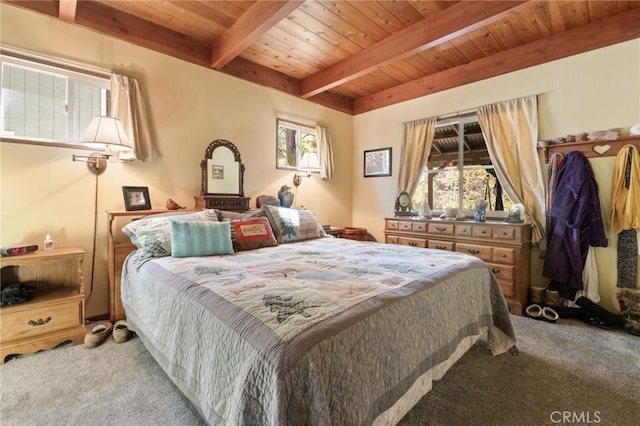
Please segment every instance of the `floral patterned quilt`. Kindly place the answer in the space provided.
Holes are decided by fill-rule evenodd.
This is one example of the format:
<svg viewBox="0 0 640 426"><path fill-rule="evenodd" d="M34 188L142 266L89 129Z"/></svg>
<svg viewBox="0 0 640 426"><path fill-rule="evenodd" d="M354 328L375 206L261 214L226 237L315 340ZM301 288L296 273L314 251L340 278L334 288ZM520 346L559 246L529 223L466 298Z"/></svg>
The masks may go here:
<svg viewBox="0 0 640 426"><path fill-rule="evenodd" d="M482 327L489 328L489 342L496 355L516 344L505 301L489 268L479 259L458 253L332 238L321 238L221 256L153 259L136 269L134 252L126 262L122 282L122 299L130 326L140 334L152 354L211 424L368 424L395 403L421 374L450 357L463 337L479 333Z"/></svg>

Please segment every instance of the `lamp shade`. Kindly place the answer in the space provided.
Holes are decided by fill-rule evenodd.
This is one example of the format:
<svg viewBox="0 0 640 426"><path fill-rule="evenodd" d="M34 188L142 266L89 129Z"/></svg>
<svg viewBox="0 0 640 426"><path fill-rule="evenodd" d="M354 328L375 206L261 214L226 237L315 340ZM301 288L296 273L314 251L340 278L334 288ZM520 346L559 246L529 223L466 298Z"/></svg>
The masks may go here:
<svg viewBox="0 0 640 426"><path fill-rule="evenodd" d="M120 121L116 118L107 116L97 116L92 119L90 124L81 139L82 144L98 149L103 149L107 152L119 152L132 150L129 140Z"/></svg>
<svg viewBox="0 0 640 426"><path fill-rule="evenodd" d="M299 165L298 170L302 170L306 171L311 170L316 170L320 168L318 154L315 152L305 152L302 157Z"/></svg>

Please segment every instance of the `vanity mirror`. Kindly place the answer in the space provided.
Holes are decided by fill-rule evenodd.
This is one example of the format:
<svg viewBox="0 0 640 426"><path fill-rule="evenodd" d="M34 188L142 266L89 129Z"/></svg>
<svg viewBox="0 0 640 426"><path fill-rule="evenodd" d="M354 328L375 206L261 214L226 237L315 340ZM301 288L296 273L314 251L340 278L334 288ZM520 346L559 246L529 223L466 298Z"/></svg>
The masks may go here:
<svg viewBox="0 0 640 426"><path fill-rule="evenodd" d="M196 207L209 208L217 208L223 210L244 211L249 209L249 197L244 197L243 180L245 168L242 163L240 154L236 146L228 140L218 139L210 143L205 152L205 156L201 163L201 193L196 198Z"/></svg>

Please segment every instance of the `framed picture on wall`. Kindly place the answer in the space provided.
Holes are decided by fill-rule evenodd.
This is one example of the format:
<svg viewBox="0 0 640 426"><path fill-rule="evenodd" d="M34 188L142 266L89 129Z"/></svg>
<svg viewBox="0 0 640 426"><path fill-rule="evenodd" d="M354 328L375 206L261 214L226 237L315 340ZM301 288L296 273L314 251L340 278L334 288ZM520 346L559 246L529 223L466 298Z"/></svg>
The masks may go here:
<svg viewBox="0 0 640 426"><path fill-rule="evenodd" d="M143 210L147 210L151 209L151 204L149 194L148 187L140 187L124 186L122 187L125 206L126 211Z"/></svg>
<svg viewBox="0 0 640 426"><path fill-rule="evenodd" d="M364 151L364 177L391 176L392 152L392 148L390 147Z"/></svg>

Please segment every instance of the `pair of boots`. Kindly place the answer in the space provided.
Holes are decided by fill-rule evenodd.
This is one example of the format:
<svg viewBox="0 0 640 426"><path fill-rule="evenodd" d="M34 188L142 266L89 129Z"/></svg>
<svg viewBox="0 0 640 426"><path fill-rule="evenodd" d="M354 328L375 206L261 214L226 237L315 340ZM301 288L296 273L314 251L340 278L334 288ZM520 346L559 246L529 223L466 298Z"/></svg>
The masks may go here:
<svg viewBox="0 0 640 426"><path fill-rule="evenodd" d="M557 291L550 291L543 287L532 287L530 290L530 298L531 304L526 308L525 312L530 318L543 320L552 323L554 323L561 317L556 308L563 307L564 302Z"/></svg>

